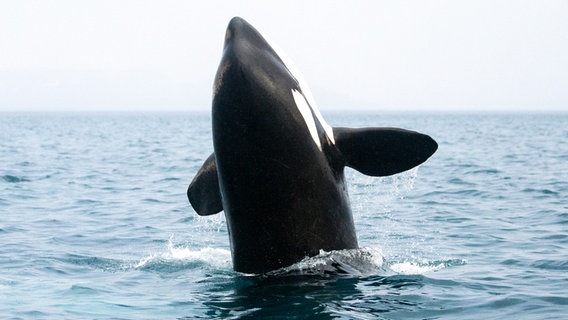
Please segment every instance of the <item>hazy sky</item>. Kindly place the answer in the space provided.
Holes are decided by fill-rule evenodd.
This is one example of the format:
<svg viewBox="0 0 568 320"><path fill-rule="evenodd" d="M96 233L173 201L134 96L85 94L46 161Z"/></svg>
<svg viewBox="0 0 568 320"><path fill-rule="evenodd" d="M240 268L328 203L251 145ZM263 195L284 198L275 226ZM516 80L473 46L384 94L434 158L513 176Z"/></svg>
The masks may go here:
<svg viewBox="0 0 568 320"><path fill-rule="evenodd" d="M533 0L409 1L189 1L172 0L148 1L99 0L95 1L0 0L0 110L209 110L211 103L211 86L221 54L225 29L231 17L240 15L278 43L295 62L306 78L321 109L428 110L568 110L568 1Z"/></svg>

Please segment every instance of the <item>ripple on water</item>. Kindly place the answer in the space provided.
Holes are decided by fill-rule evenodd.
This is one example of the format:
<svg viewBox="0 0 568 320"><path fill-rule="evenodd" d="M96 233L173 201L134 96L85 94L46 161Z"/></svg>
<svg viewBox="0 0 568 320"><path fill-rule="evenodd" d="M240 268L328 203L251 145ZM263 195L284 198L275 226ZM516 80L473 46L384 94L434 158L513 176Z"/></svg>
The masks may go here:
<svg viewBox="0 0 568 320"><path fill-rule="evenodd" d="M59 261L73 265L87 267L107 271L116 271L125 269L124 266L124 262L120 260L114 259L91 256L77 255L73 254L69 254L64 257Z"/></svg>
<svg viewBox="0 0 568 320"><path fill-rule="evenodd" d="M27 182L31 181L29 179L25 177L21 177L12 175L4 175L3 177L2 175L2 180L3 180L8 183L16 183Z"/></svg>

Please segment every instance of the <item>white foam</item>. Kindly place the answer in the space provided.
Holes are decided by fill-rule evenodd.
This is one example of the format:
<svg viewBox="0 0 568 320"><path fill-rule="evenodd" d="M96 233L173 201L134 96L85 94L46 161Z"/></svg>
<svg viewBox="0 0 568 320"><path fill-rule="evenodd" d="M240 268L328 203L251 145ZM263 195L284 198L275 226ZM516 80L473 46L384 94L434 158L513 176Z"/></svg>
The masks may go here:
<svg viewBox="0 0 568 320"><path fill-rule="evenodd" d="M437 271L441 269L445 268L445 264L441 263L435 264L421 264L414 262L406 261L404 262L391 264L390 269L398 274L407 275L421 275L433 271Z"/></svg>
<svg viewBox="0 0 568 320"><path fill-rule="evenodd" d="M220 248L205 247L198 250L191 250L190 248L182 246L175 246L171 238L170 238L166 252L152 254L140 260L135 266L135 268L143 268L154 263L169 262L180 262L185 263L200 262L216 268L228 269L232 267L231 258L231 254L229 250Z"/></svg>

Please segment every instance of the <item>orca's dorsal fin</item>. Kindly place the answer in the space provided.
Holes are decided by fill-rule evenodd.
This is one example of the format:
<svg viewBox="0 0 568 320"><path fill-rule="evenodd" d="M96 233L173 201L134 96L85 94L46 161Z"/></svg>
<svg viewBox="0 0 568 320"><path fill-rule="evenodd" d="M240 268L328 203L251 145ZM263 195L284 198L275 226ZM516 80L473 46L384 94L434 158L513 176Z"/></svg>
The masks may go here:
<svg viewBox="0 0 568 320"><path fill-rule="evenodd" d="M204 163L188 187L187 194L189 201L194 209L199 215L204 216L215 214L223 210L222 202L218 178L215 155L213 152Z"/></svg>
<svg viewBox="0 0 568 320"><path fill-rule="evenodd" d="M336 145L343 155L347 166L351 167L364 174L372 176L388 176L408 170L426 161L437 149L438 145L432 138L426 135L413 131L395 128L362 128L358 129L344 128L333 128Z"/></svg>

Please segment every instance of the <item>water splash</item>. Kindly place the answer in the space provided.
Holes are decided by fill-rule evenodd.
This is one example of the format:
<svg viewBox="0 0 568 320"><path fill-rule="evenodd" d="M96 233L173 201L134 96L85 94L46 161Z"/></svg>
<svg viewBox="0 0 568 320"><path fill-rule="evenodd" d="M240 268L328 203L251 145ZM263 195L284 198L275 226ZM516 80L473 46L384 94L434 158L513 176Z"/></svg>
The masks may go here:
<svg viewBox="0 0 568 320"><path fill-rule="evenodd" d="M373 177L363 175L351 169L346 169L346 176L351 202L351 206L355 215L365 217L367 213L372 214L376 214L376 210L368 210L369 207L380 207L382 212L389 214L392 210L389 206L397 201L404 198L414 187L418 172L419 167L414 168L398 174L386 177Z"/></svg>
<svg viewBox="0 0 568 320"><path fill-rule="evenodd" d="M309 275L327 276L332 275L366 276L380 273L384 270L383 267L385 261L381 250L370 248L359 248L361 249L337 250L327 252L323 250L316 256L303 259L303 260L288 267L282 268L268 273L267 276Z"/></svg>
<svg viewBox="0 0 568 320"><path fill-rule="evenodd" d="M183 245L174 245L173 236L170 238L165 252L152 254L142 259L133 266L137 269L164 272L173 272L185 269L199 268L204 266L216 269L232 269L230 250L220 248L206 247L195 250Z"/></svg>
<svg viewBox="0 0 568 320"><path fill-rule="evenodd" d="M400 275L422 275L429 272L433 272L449 267L459 265L465 265L467 261L460 259L445 259L447 260L427 261L412 261L394 262L390 264L389 269Z"/></svg>

